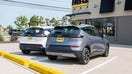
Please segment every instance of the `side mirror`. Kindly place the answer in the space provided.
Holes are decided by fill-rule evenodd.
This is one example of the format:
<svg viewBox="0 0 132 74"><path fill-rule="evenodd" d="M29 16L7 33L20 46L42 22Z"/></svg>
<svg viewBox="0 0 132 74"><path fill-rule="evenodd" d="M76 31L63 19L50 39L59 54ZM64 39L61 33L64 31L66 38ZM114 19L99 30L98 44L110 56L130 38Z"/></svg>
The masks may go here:
<svg viewBox="0 0 132 74"><path fill-rule="evenodd" d="M102 38L106 38L106 35L104 34L101 35Z"/></svg>

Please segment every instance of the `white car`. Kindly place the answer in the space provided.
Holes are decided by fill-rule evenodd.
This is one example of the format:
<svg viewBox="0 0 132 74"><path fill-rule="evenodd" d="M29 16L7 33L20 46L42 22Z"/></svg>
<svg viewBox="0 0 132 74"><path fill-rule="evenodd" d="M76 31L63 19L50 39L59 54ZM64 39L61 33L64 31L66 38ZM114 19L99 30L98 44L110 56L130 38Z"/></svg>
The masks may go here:
<svg viewBox="0 0 132 74"><path fill-rule="evenodd" d="M21 50L23 54L28 54L32 51L43 51L45 54L45 50L48 33L49 35L50 33L53 29L54 27L49 26L45 27L42 27L38 26L36 27L31 27L25 30L24 34L21 36L20 40L19 47Z"/></svg>

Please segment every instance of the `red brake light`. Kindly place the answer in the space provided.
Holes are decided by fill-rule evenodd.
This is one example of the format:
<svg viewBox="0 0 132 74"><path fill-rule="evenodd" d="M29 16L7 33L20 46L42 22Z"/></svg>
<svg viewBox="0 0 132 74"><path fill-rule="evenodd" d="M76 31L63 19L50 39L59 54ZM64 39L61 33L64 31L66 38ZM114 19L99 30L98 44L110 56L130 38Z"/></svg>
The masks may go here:
<svg viewBox="0 0 132 74"><path fill-rule="evenodd" d="M46 44L46 46L50 46L52 44Z"/></svg>
<svg viewBox="0 0 132 74"><path fill-rule="evenodd" d="M80 46L70 46L70 48L78 48Z"/></svg>
<svg viewBox="0 0 132 74"><path fill-rule="evenodd" d="M70 35L70 37L75 38L83 38L83 35Z"/></svg>
<svg viewBox="0 0 132 74"><path fill-rule="evenodd" d="M45 35L43 34L37 34L38 37L45 37Z"/></svg>

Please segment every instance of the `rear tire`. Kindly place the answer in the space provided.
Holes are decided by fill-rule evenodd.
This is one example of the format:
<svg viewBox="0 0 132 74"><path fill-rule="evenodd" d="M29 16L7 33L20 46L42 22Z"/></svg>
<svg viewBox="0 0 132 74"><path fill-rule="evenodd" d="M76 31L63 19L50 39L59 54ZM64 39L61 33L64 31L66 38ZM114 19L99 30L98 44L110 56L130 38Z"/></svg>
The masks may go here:
<svg viewBox="0 0 132 74"><path fill-rule="evenodd" d="M88 63L90 59L90 53L88 49L89 48L84 48L82 52L82 55L80 59L79 57L79 62L84 65Z"/></svg>
<svg viewBox="0 0 132 74"><path fill-rule="evenodd" d="M59 57L51 55L47 55L49 60L55 60Z"/></svg>
<svg viewBox="0 0 132 74"><path fill-rule="evenodd" d="M21 50L23 54L30 54L31 51L29 50Z"/></svg>
<svg viewBox="0 0 132 74"><path fill-rule="evenodd" d="M101 56L105 57L108 57L109 53L109 46L107 44L104 54Z"/></svg>
<svg viewBox="0 0 132 74"><path fill-rule="evenodd" d="M46 56L46 51L44 49L43 54L44 52L44 56Z"/></svg>

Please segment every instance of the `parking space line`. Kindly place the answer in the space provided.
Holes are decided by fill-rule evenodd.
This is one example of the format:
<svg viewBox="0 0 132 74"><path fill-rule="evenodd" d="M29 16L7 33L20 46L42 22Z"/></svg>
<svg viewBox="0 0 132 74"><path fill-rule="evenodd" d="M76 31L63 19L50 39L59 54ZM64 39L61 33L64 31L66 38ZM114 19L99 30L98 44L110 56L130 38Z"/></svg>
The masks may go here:
<svg viewBox="0 0 132 74"><path fill-rule="evenodd" d="M87 71L80 73L81 74L88 74L88 73L97 69L105 65L106 64L107 64L113 61L114 60L115 60L119 57L114 57L104 62L103 63L96 66L92 68Z"/></svg>

